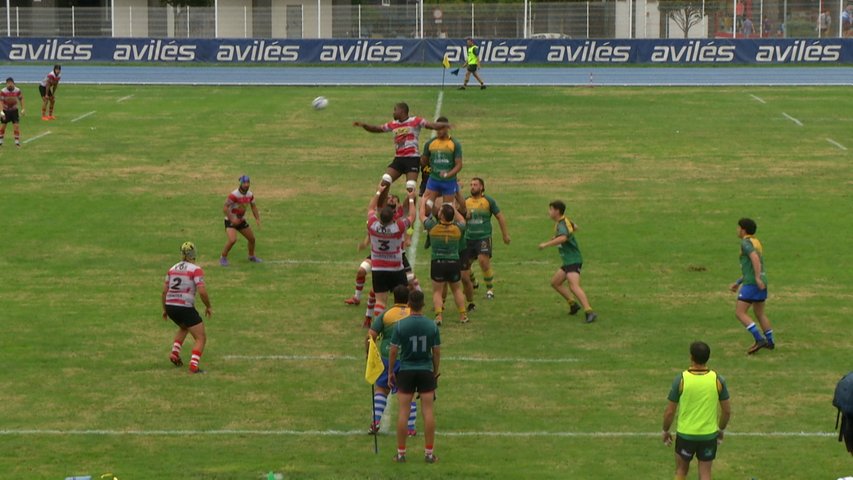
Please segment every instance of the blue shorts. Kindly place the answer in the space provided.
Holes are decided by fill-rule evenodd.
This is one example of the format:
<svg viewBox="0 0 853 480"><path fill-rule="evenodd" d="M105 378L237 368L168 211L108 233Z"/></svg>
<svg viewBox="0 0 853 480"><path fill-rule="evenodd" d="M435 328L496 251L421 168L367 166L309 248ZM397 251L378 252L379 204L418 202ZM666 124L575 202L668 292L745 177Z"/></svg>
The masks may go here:
<svg viewBox="0 0 853 480"><path fill-rule="evenodd" d="M426 189L437 192L441 195L454 195L458 190L458 184L456 179L446 180L437 180L431 177L427 181Z"/></svg>
<svg viewBox="0 0 853 480"><path fill-rule="evenodd" d="M768 293L766 287L764 290L760 290L756 285L751 284L749 285L742 285L740 291L738 295L738 301L741 301L749 303L760 302L764 302L767 298Z"/></svg>
<svg viewBox="0 0 853 480"><path fill-rule="evenodd" d="M388 358L382 358L384 369L381 375L377 379L375 385L383 388L388 389ZM399 372L401 362L397 361L394 370L395 374ZM391 389L391 393L396 393L397 389L395 388Z"/></svg>

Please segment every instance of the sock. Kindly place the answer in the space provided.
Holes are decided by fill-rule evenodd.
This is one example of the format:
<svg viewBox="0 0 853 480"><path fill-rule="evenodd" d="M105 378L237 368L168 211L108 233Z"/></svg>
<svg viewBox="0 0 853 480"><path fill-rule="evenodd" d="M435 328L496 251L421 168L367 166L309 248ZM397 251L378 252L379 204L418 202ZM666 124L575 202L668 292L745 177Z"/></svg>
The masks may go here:
<svg viewBox="0 0 853 480"><path fill-rule="evenodd" d="M202 352L193 349L190 364L190 370L192 371L196 371L198 370L198 366Z"/></svg>
<svg viewBox="0 0 853 480"><path fill-rule="evenodd" d="M575 300L572 299L568 299L567 301L569 306L572 307L577 304L576 303Z"/></svg>
<svg viewBox="0 0 853 480"><path fill-rule="evenodd" d="M4 136L5 136L4 134L0 134L0 145L2 145L4 140Z"/></svg>
<svg viewBox="0 0 853 480"><path fill-rule="evenodd" d="M764 331L764 334L766 339L768 343L773 344L775 343L773 335L773 331L774 330L771 329Z"/></svg>
<svg viewBox="0 0 853 480"><path fill-rule="evenodd" d="M467 310L465 306L461 306L463 307L458 307L458 311L460 315L460 317L463 317L467 315Z"/></svg>
<svg viewBox="0 0 853 480"><path fill-rule="evenodd" d="M492 288L493 290L493 282L494 276L493 271L490 267L488 271L483 272L484 278L484 280L486 284L487 289L491 290Z"/></svg>
<svg viewBox="0 0 853 480"><path fill-rule="evenodd" d="M397 448L397 452L398 456L405 456L406 454L406 447L404 446L398 446Z"/></svg>
<svg viewBox="0 0 853 480"><path fill-rule="evenodd" d="M177 357L180 355L181 350L182 346L182 342L180 341L174 341L171 353L172 356Z"/></svg>
<svg viewBox="0 0 853 480"><path fill-rule="evenodd" d="M590 305L590 308L584 310L584 312L588 314L588 313L592 313L594 311L592 307Z"/></svg>
<svg viewBox="0 0 853 480"><path fill-rule="evenodd" d="M46 116L45 113L46 109L45 111L45 107L44 104L41 111L42 113L42 117Z"/></svg>
<svg viewBox="0 0 853 480"><path fill-rule="evenodd" d="M425 456L428 456L433 455L433 445L425 445Z"/></svg>
<svg viewBox="0 0 853 480"><path fill-rule="evenodd" d="M375 292L371 289L369 293L366 312L365 317L373 317L374 309L376 302Z"/></svg>
<svg viewBox="0 0 853 480"><path fill-rule="evenodd" d="M761 342L762 338L761 334L758 328L755 324L756 323L751 323L750 325L745 328L751 333L754 338L756 342Z"/></svg>
<svg viewBox="0 0 853 480"><path fill-rule="evenodd" d="M54 108L53 104L51 104L48 116L53 116Z"/></svg>
<svg viewBox="0 0 853 480"><path fill-rule="evenodd" d="M380 302L377 301L374 308L374 317L377 317L382 314L385 310L385 305Z"/></svg>
<svg viewBox="0 0 853 480"><path fill-rule="evenodd" d="M354 298L360 300L365 283L366 276L362 275L361 276L359 272L356 277L355 289Z"/></svg>
<svg viewBox="0 0 853 480"><path fill-rule="evenodd" d="M471 269L470 278L472 285L477 286L478 286L478 284L473 268Z"/></svg>
<svg viewBox="0 0 853 480"><path fill-rule="evenodd" d="M412 282L411 282L416 291L422 292L422 289L420 285L419 281L416 276L414 278L413 276Z"/></svg>
<svg viewBox="0 0 853 480"><path fill-rule="evenodd" d="M387 405L387 395L380 393L376 393L374 396L374 423L379 423Z"/></svg>
<svg viewBox="0 0 853 480"><path fill-rule="evenodd" d="M415 430L416 425L417 411L417 402L413 401L411 403L409 418L408 421L408 430Z"/></svg>

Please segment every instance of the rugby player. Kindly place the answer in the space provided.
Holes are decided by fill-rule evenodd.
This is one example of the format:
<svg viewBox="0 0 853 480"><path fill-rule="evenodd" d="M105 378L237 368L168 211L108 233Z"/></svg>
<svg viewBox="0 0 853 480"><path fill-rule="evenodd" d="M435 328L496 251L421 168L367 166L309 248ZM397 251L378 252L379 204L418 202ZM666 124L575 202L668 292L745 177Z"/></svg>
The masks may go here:
<svg viewBox="0 0 853 480"><path fill-rule="evenodd" d="M221 254L219 262L221 266L229 266L227 257L237 238L238 231L248 240L248 261L261 264L261 259L255 256L255 246L256 240L252 228L245 219L247 205L250 207L259 229L261 228L261 221L253 193L250 189L250 178L247 174L239 177L239 187L229 194L223 208L225 216L224 224L227 237L227 241Z"/></svg>
<svg viewBox="0 0 853 480"><path fill-rule="evenodd" d="M390 348L391 337L396 323L411 314L407 304L409 297L409 288L402 286L398 286L393 289L394 305L373 320L368 333L368 338L372 337L374 341L380 339L379 350L384 367L383 373L377 378L373 404L374 408L374 418L369 430L370 435L378 433L381 419L387 405L387 398L390 393L397 393L388 386L388 377L389 371L388 355ZM417 402L411 401L408 424L408 436L416 436L416 430L415 426L417 413ZM399 372L399 361L392 367L395 372Z"/></svg>
<svg viewBox="0 0 853 480"><path fill-rule="evenodd" d="M20 115L25 114L23 92L16 86L12 77L6 78L6 87L0 91L0 102L2 102L2 115L0 115L0 146L3 145L7 123L12 122L14 127L14 136L16 147L21 148L20 135L20 126L19 128Z"/></svg>
<svg viewBox="0 0 853 480"><path fill-rule="evenodd" d="M43 101L42 110L41 109L42 120L56 120L53 114L55 103L55 93L58 88L61 75L61 65L55 64L53 68L40 83L39 88L40 95Z"/></svg>
<svg viewBox="0 0 853 480"><path fill-rule="evenodd" d="M430 122L423 118L409 115L409 107L405 102L395 104L393 112L393 120L382 125L372 125L357 121L352 126L360 127L369 132L374 133L394 132L395 158L388 166L381 182L389 185L402 175L406 174L408 191L414 189L420 168L419 141L420 128L435 129L451 126L445 123Z"/></svg>
<svg viewBox="0 0 853 480"><path fill-rule="evenodd" d="M180 328L174 337L170 360L177 368L183 364L180 354L183 343L188 333L192 335L195 341L189 368L190 373L205 373L198 367L206 342L206 334L202 318L194 307L196 291L205 305L205 316L211 317L213 313L209 297L204 280L204 273L201 267L193 263L197 255L193 242L184 242L181 247L182 260L170 268L166 276L161 300L163 309L162 317L165 321L168 317Z"/></svg>

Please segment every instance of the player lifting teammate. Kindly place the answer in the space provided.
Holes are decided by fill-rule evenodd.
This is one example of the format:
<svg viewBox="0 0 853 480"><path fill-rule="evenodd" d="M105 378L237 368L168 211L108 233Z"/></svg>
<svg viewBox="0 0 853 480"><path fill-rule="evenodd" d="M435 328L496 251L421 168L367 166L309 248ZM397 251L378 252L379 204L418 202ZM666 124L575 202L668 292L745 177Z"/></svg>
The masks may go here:
<svg viewBox="0 0 853 480"><path fill-rule="evenodd" d="M415 191L409 191L407 199L408 203L408 216L401 219L394 220L394 209L386 205L377 212L377 205L385 204L385 199L389 185L383 182L379 184L376 194L370 201L367 212L367 230L371 242L372 280L373 288L376 294L376 302L374 310L374 316L381 314L385 309L385 303L388 292L393 290L398 285L408 285L403 260L403 249L406 231L415 221Z"/></svg>
<svg viewBox="0 0 853 480"><path fill-rule="evenodd" d="M445 285L449 285L459 312L461 323L467 323L468 319L465 301L460 283L461 279L460 247L465 230L465 223L464 218L450 203L441 205L437 219L431 211L427 218L425 203L421 207L421 220L425 229L429 232L432 245L432 257L430 274L433 282L433 303L436 314L435 322L438 326L442 323L444 306L443 293Z"/></svg>
<svg viewBox="0 0 853 480"><path fill-rule="evenodd" d="M388 166L382 182L389 185L405 173L407 180L407 190L414 190L420 169L419 136L421 128L436 129L451 126L445 123L437 122L430 122L423 118L416 116L410 116L408 104L401 102L394 106L392 121L379 126L366 124L358 121L354 122L353 126L360 127L369 132L374 133L394 132L395 156L393 162Z"/></svg>

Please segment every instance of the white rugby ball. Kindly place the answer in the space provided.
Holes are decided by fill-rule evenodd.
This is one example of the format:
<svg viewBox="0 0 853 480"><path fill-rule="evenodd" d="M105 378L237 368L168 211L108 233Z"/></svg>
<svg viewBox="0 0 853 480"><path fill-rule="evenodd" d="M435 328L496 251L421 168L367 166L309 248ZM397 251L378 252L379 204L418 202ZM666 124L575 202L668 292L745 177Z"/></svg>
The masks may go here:
<svg viewBox="0 0 853 480"><path fill-rule="evenodd" d="M319 110L323 109L327 107L329 103L328 99L322 96L320 96L315 98L312 102L312 104L313 108Z"/></svg>

